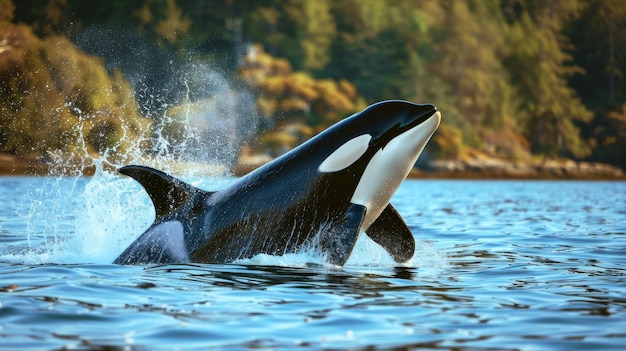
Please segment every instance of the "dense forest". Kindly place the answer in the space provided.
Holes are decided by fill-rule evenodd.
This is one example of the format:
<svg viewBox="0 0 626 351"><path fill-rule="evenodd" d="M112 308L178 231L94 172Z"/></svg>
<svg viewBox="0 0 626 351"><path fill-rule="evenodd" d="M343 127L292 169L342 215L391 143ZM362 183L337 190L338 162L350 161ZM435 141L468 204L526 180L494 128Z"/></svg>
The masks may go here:
<svg viewBox="0 0 626 351"><path fill-rule="evenodd" d="M190 149L189 137L193 146L214 135L237 153L241 145L278 154L342 118L380 99L398 99L434 103L442 112L444 121L427 150L432 157L455 159L478 153L514 160L565 158L606 162L626 169L626 2L622 0L322 0L207 1L175 0L107 1L47 0L0 0L0 153L41 157L122 157L132 148L151 155ZM203 118L205 111L216 111L217 117ZM203 128L204 132L190 132L189 126Z"/></svg>

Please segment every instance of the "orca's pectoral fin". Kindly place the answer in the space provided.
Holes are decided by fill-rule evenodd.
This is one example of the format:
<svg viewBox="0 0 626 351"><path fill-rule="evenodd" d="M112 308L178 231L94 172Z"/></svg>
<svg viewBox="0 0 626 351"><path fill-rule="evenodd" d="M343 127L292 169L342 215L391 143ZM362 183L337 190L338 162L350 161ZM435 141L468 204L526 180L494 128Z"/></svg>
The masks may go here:
<svg viewBox="0 0 626 351"><path fill-rule="evenodd" d="M119 172L131 177L140 183L144 188L152 200L156 213L156 218L159 219L183 205L197 194L205 191L194 187L161 171L149 167L134 165L129 165L119 169Z"/></svg>
<svg viewBox="0 0 626 351"><path fill-rule="evenodd" d="M366 234L374 241L383 247L392 257L397 262L405 262L413 257L415 250L415 240L410 230L400 215L390 203L371 226L366 230Z"/></svg>
<svg viewBox="0 0 626 351"><path fill-rule="evenodd" d="M360 233L362 224L366 211L366 207L361 205L351 204L346 212L340 222L331 229L324 239L323 244L324 251L327 253L328 260L331 264L342 265L346 262L352 251Z"/></svg>

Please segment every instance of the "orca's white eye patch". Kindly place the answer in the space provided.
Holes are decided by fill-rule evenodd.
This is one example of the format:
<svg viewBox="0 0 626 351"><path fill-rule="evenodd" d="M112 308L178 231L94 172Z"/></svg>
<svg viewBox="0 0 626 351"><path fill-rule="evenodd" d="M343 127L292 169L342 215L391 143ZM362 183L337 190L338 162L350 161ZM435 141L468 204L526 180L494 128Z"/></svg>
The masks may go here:
<svg viewBox="0 0 626 351"><path fill-rule="evenodd" d="M367 151L372 136L368 134L364 134L348 141L341 146L325 159L317 169L321 172L336 172L346 168L353 164L356 161Z"/></svg>

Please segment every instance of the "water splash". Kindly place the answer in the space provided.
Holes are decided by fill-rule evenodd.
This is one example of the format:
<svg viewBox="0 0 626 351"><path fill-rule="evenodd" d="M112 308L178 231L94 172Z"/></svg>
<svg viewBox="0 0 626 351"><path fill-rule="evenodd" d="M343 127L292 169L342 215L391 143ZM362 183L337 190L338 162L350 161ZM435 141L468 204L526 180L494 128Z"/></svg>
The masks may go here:
<svg viewBox="0 0 626 351"><path fill-rule="evenodd" d="M240 148L256 131L256 119L255 100L251 94L232 83L208 63L188 63L178 68L178 74L172 76L171 85L184 87L177 96L152 97L162 103L159 108L150 112L154 119L151 131L132 140L126 136L130 126L124 123L123 116L119 116L125 147L116 144L96 155L88 148L84 131L85 124L98 118L97 112L86 112L69 103L67 107L81 120L75 127L78 148L67 152L49 152L50 176L38 178L24 195L30 200L27 205L16 209L16 214L25 221L25 250L0 252L3 260L31 263L109 263L151 223L154 217L154 210L148 197L139 185L132 180L118 175L116 170L127 164L140 164L158 168L208 190L229 181L228 170L235 162ZM91 169L94 176L86 178L81 176L85 169ZM145 145L152 145L147 151Z"/></svg>
<svg viewBox="0 0 626 351"><path fill-rule="evenodd" d="M235 164L241 144L251 139L257 130L257 116L254 96L244 90L235 88L218 72L205 63L192 63L181 68L184 89L181 103L170 107L165 111L165 115L160 119L153 148L153 154L162 157L174 157L175 159L196 164L208 164L221 165L228 168Z"/></svg>
<svg viewBox="0 0 626 351"><path fill-rule="evenodd" d="M148 226L154 213L147 197L140 187L129 180L118 177L108 172L103 172L91 178L75 177L53 177L39 178L32 186L26 197L30 199L19 212L25 213L27 242L27 248L16 253L3 253L2 260L32 264L54 263L59 264L88 263L110 263L126 242L132 239L132 232Z"/></svg>

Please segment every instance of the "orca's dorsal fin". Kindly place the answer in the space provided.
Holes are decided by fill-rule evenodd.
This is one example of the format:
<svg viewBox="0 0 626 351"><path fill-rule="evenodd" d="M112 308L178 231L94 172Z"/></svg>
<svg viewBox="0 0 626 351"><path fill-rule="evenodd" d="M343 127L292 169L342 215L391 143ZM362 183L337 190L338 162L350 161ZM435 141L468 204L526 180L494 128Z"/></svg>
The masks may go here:
<svg viewBox="0 0 626 351"><path fill-rule="evenodd" d="M390 203L371 226L366 230L366 234L374 241L383 247L392 257L397 262L405 262L413 257L415 250L415 240L412 233L400 215Z"/></svg>
<svg viewBox="0 0 626 351"><path fill-rule="evenodd" d="M211 194L173 177L161 171L149 167L134 165L129 165L119 169L120 173L131 177L142 185L152 200L156 213L156 218L158 219L170 213L186 203L196 195L202 193L207 194Z"/></svg>

